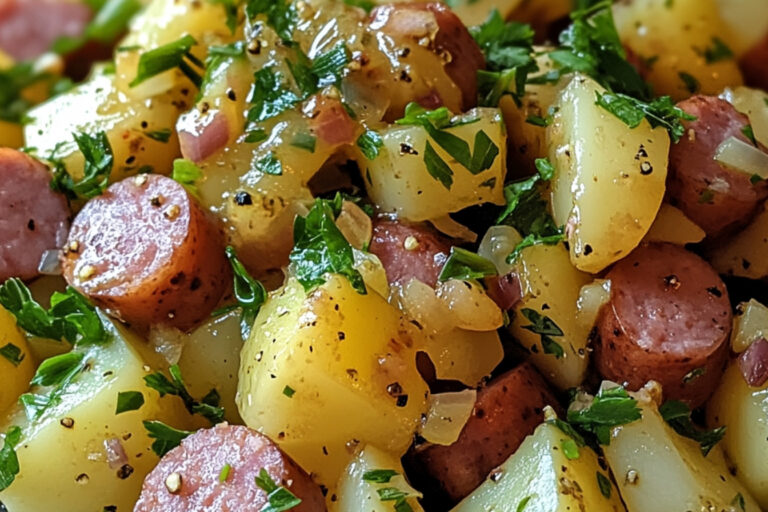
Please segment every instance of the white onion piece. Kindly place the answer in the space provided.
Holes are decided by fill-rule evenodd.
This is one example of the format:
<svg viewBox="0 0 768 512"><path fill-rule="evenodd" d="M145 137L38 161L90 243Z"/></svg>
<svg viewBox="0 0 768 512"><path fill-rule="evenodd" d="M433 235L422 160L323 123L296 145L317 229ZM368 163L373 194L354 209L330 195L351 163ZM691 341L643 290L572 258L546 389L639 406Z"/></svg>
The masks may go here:
<svg viewBox="0 0 768 512"><path fill-rule="evenodd" d="M428 334L447 331L455 327L455 320L446 304L438 298L433 288L413 278L408 284L401 288L399 301L400 307L408 318L417 321Z"/></svg>
<svg viewBox="0 0 768 512"><path fill-rule="evenodd" d="M715 153L714 159L722 165L746 174L750 176L756 175L763 179L768 178L768 155L760 149L749 143L732 136L728 138L719 145Z"/></svg>
<svg viewBox="0 0 768 512"><path fill-rule="evenodd" d="M56 276L62 274L62 270L59 251L57 250L47 250L42 254L41 259L38 265L38 271L44 275L52 275Z"/></svg>
<svg viewBox="0 0 768 512"><path fill-rule="evenodd" d="M366 285L384 298L388 298L390 291L386 273L382 263L376 255L355 249L353 249L354 261L354 268L360 272Z"/></svg>
<svg viewBox="0 0 768 512"><path fill-rule="evenodd" d="M477 240L478 235L462 224L459 223L447 215L443 216L429 221L436 229L452 238L465 242L473 243Z"/></svg>
<svg viewBox="0 0 768 512"><path fill-rule="evenodd" d="M351 201L343 201L341 211L336 220L336 225L349 243L356 249L361 249L369 243L372 237L372 223L371 219L361 208Z"/></svg>
<svg viewBox="0 0 768 512"><path fill-rule="evenodd" d="M152 326L149 331L148 340L150 344L154 349L156 353L160 354L170 365L177 364L181 356L186 335L178 329L171 327L158 324Z"/></svg>
<svg viewBox="0 0 768 512"><path fill-rule="evenodd" d="M486 293L482 286L470 282L451 279L437 285L437 296L449 309L455 326L464 329L472 331L491 331L501 327L503 323L503 315L499 307Z"/></svg>
<svg viewBox="0 0 768 512"><path fill-rule="evenodd" d="M753 299L748 302L741 303L738 308L741 313L734 317L732 334L731 335L731 348L736 353L740 353L746 350L755 340L768 337L768 309L764 305Z"/></svg>
<svg viewBox="0 0 768 512"><path fill-rule="evenodd" d="M447 445L453 444L459 438L460 434L471 415L477 399L477 391L473 389L459 392L442 393L430 395L429 400L429 410L425 421L421 428L420 435L426 440L434 444Z"/></svg>
<svg viewBox="0 0 768 512"><path fill-rule="evenodd" d="M514 269L514 265L507 263L506 258L523 238L513 227L501 225L490 227L479 244L478 254L491 261L495 264L500 275L505 275Z"/></svg>
<svg viewBox="0 0 768 512"><path fill-rule="evenodd" d="M599 311L611 298L611 280L596 279L596 280L582 287L577 300L577 320L585 330L589 330L595 325Z"/></svg>
<svg viewBox="0 0 768 512"><path fill-rule="evenodd" d="M104 440L104 444L106 455L106 459L108 464L111 469L116 469L121 467L129 461L121 441L116 437L108 439Z"/></svg>

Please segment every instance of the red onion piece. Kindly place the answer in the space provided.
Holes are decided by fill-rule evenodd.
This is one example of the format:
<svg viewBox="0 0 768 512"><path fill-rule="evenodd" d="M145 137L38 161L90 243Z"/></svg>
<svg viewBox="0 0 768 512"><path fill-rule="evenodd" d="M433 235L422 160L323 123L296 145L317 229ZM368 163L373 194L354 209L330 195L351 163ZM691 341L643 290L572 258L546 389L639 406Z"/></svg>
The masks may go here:
<svg viewBox="0 0 768 512"><path fill-rule="evenodd" d="M505 275L486 278L485 282L487 289L487 294L501 309L506 311L511 309L522 299L522 291L519 279L515 272L511 272Z"/></svg>
<svg viewBox="0 0 768 512"><path fill-rule="evenodd" d="M768 380L768 341L764 338L760 338L752 343L739 357L738 362L742 375L749 386L754 387L762 387Z"/></svg>
<svg viewBox="0 0 768 512"><path fill-rule="evenodd" d="M122 445L121 441L118 438L114 437L109 439L104 440L104 444L106 453L106 457L108 464L111 469L116 469L121 467L128 462L128 458Z"/></svg>
<svg viewBox="0 0 768 512"><path fill-rule="evenodd" d="M196 109L191 114L182 117L177 124L181 152L184 157L196 163L204 160L226 145L229 137L229 128L227 120L223 113L217 112L212 115L208 114L200 118Z"/></svg>

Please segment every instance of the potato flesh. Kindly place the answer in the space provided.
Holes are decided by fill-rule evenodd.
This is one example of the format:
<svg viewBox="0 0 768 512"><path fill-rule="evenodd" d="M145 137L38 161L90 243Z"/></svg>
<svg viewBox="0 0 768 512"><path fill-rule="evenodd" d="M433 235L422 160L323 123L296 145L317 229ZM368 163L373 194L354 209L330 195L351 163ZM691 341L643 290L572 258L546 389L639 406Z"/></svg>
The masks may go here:
<svg viewBox="0 0 768 512"><path fill-rule="evenodd" d="M732 89L726 89L720 96L732 104L736 110L746 115L749 119L756 140L762 144L768 147L768 93L758 89L754 89L746 87L736 87Z"/></svg>
<svg viewBox="0 0 768 512"><path fill-rule="evenodd" d="M719 446L715 446L706 458L702 455L698 443L680 436L668 426L659 413L655 402L645 390L635 394L642 412L642 419L613 429L610 445L603 447L606 459L615 476L628 512L666 512L724 510L732 510L738 494L745 499L745 512L759 512L759 508L747 491L730 473Z"/></svg>
<svg viewBox="0 0 768 512"><path fill-rule="evenodd" d="M315 473L319 481L327 486L335 484L347 462L350 448L359 443L370 443L398 456L406 452L426 406L427 387L415 368L415 346L402 326L399 312L374 292L363 295L357 293L342 276L333 276L323 285L307 295L296 280L290 279L285 287L273 293L258 315L251 336L242 349L237 401L241 415L247 426L260 430L274 440L307 471ZM407 401L398 404L397 395L407 395ZM290 398L285 392L287 387L295 391Z"/></svg>
<svg viewBox="0 0 768 512"><path fill-rule="evenodd" d="M4 413L18 398L21 394L27 390L31 379L35 371L35 359L26 340L16 325L16 321L12 314L0 306L0 349L10 344L21 350L21 361L18 365L13 363L5 357L0 356L0 414Z"/></svg>
<svg viewBox="0 0 768 512"><path fill-rule="evenodd" d="M708 259L712 265L719 273L753 279L761 279L768 276L768 210L758 213L747 227L730 238L723 241L710 250Z"/></svg>
<svg viewBox="0 0 768 512"><path fill-rule="evenodd" d="M611 482L610 498L605 498L598 485L597 472L608 478L608 473L601 469L595 453L589 448L580 448L578 459L567 459L561 444L571 438L551 424L544 423L537 428L533 435L527 437L518 450L477 489L460 503L452 512L517 512L521 510L528 512L568 512L576 510L595 512L624 512L616 486ZM522 501L530 497L524 508L520 508Z"/></svg>
<svg viewBox="0 0 768 512"><path fill-rule="evenodd" d="M741 85L744 81L733 57L705 60L705 50L713 46L714 37L731 46L728 33L719 15L715 0L676 0L670 3L666 0L632 0L615 4L614 13L617 29L623 43L642 59L654 59L648 67L646 79L653 87L655 94L671 96L676 101L686 98L696 93L716 95L726 86ZM686 73L696 82L688 85L684 78Z"/></svg>
<svg viewBox="0 0 768 512"><path fill-rule="evenodd" d="M749 302L740 304L738 309L741 312L734 317L733 328L731 335L731 347L734 352L738 354L744 351L755 341L759 339L768 337L768 308L752 298Z"/></svg>
<svg viewBox="0 0 768 512"><path fill-rule="evenodd" d="M685 245L691 243L697 243L704 239L707 233L686 216L680 209L664 203L661 207L656 218L644 239L647 242L664 242L673 243L679 245Z"/></svg>
<svg viewBox="0 0 768 512"><path fill-rule="evenodd" d="M765 8L765 3L761 0L716 0L719 14L727 31L731 50L739 57L758 43L768 32L768 13Z"/></svg>
<svg viewBox="0 0 768 512"><path fill-rule="evenodd" d="M576 74L560 95L553 122L548 128L547 135L550 161L556 169L552 184L553 217L557 225L564 226L570 246L571 261L579 270L596 273L625 256L638 245L653 223L664 196L669 146L669 137L662 127L652 129L644 119L638 127L631 129L621 120L595 103L596 94L607 92L590 78ZM615 149L605 151L608 146Z"/></svg>
<svg viewBox="0 0 768 512"><path fill-rule="evenodd" d="M399 217L414 221L436 219L471 206L485 203L504 204L503 191L506 156L506 138L504 125L498 110L481 108L469 112L465 117L477 117L478 121L446 130L467 142L473 152L475 135L482 130L500 150L490 168L475 175L453 159L429 137L423 128L416 126L392 126L381 131L383 146L378 157L370 162L361 155L358 159L370 199L385 212L397 213ZM453 172L453 183L450 190L430 175L424 162L424 150L428 141Z"/></svg>
<svg viewBox="0 0 768 512"><path fill-rule="evenodd" d="M30 422L19 405L13 409L0 427L4 433L12 424L22 428L22 443L16 448L21 470L10 487L0 493L0 499L11 511L54 510L64 512L78 512L86 510L99 510L112 504L119 510L131 510L138 498L144 477L159 460L150 447L152 443L142 424L142 420L160 420L178 428L189 428L189 417L178 398L169 396L161 399L156 392L145 387L143 377L148 374L145 360L136 349L142 342L123 328L113 324L109 328L115 338L107 345L94 347L88 351L87 359L92 365L90 371L81 374L68 389L61 403L47 411L40 419ZM117 438L122 445L133 472L124 479L117 476L120 466L110 468L106 458L105 440ZM118 392L141 391L146 403L138 410L115 415ZM60 421L70 417L75 423L67 429Z"/></svg>

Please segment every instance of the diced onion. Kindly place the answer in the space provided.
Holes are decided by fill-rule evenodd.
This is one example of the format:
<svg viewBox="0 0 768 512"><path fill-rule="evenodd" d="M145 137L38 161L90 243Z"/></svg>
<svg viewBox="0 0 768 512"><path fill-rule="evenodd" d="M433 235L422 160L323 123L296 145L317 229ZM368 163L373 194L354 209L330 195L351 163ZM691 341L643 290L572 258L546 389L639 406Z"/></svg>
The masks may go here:
<svg viewBox="0 0 768 512"><path fill-rule="evenodd" d="M768 155L760 149L749 143L734 137L730 137L719 145L715 153L714 159L722 165L746 174L750 176L758 176L763 179L768 178Z"/></svg>
<svg viewBox="0 0 768 512"><path fill-rule="evenodd" d="M491 331L503 326L503 315L499 307L485 292L482 286L468 282L451 279L437 286L437 295L450 311L455 326L464 329L474 331Z"/></svg>
<svg viewBox="0 0 768 512"><path fill-rule="evenodd" d="M426 420L422 426L420 435L429 442L442 445L451 445L458 439L460 434L471 415L477 399L477 391L473 389L459 392L442 393L430 395L429 400L429 409Z"/></svg>
<svg viewBox="0 0 768 512"><path fill-rule="evenodd" d="M129 461L121 441L116 437L112 437L112 438L104 440L104 445L106 453L106 459L108 464L111 469L116 469L121 467Z"/></svg>
<svg viewBox="0 0 768 512"><path fill-rule="evenodd" d="M592 328L597 320L597 316L601 308L610 300L611 294L611 280L596 279L595 281L586 285L581 288L577 302L577 319L584 329L588 330Z"/></svg>
<svg viewBox="0 0 768 512"><path fill-rule="evenodd" d="M44 275L62 275L62 269L58 250L47 250L42 255L38 267L39 272Z"/></svg>
<svg viewBox="0 0 768 512"><path fill-rule="evenodd" d="M429 334L443 332L455 327L454 318L445 302L440 300L432 287L413 278L409 283L402 287L399 299L400 307L409 319L417 321L425 330Z"/></svg>
<svg viewBox="0 0 768 512"><path fill-rule="evenodd" d="M159 354L171 365L177 364L180 358L186 337L184 333L178 329L171 327L158 324L152 326L149 333L148 338L149 344L154 347L155 352Z"/></svg>
<svg viewBox="0 0 768 512"><path fill-rule="evenodd" d="M514 269L514 265L507 263L506 258L514 249L522 239L519 233L512 227L503 225L490 227L479 244L478 254L494 262L500 275L506 274Z"/></svg>
<svg viewBox="0 0 768 512"><path fill-rule="evenodd" d="M462 224L458 223L449 216L446 215L429 221L436 229L452 238L466 242L473 243L477 240L478 235Z"/></svg>
<svg viewBox="0 0 768 512"><path fill-rule="evenodd" d="M339 215L336 220L336 225L350 244L357 249L361 249L366 246L370 242L372 235L372 223L371 219L361 208L351 201L344 201Z"/></svg>

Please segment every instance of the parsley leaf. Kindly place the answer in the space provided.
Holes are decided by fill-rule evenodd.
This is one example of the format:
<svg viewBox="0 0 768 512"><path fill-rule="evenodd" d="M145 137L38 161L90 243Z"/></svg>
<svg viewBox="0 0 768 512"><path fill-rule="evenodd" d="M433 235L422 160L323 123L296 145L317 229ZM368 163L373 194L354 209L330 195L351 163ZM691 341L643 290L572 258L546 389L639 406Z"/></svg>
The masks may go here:
<svg viewBox="0 0 768 512"><path fill-rule="evenodd" d="M660 126L665 128L674 142L678 142L685 132L685 128L682 124L683 120L692 121L697 117L688 114L674 104L669 96L659 97L647 103L624 94L607 93L603 94L597 93L596 104L615 115L631 128L636 128L646 118L653 128Z"/></svg>
<svg viewBox="0 0 768 512"><path fill-rule="evenodd" d="M247 270L237 257L233 247L229 246L226 249L226 255L232 267L234 278L233 292L237 303L236 307L241 308L241 335L244 340L249 337L252 326L261 307L267 299L267 292L261 282L251 277ZM225 311L220 310L213 313L218 315ZM225 308L225 310L230 309L234 308Z"/></svg>
<svg viewBox="0 0 768 512"><path fill-rule="evenodd" d="M708 64L714 63L720 61L729 59L735 57L732 51L720 38L713 36L711 45L703 50L696 50L699 55L703 56Z"/></svg>
<svg viewBox="0 0 768 512"><path fill-rule="evenodd" d="M564 335L563 331L559 327L552 319L530 308L524 308L520 311L526 319L532 324L521 327L540 336L544 353L554 355L558 360L564 356L564 351L561 345L552 338L553 336L560 337Z"/></svg>
<svg viewBox="0 0 768 512"><path fill-rule="evenodd" d="M438 278L441 283L450 279L467 280L476 280L484 277L497 275L497 270L495 264L489 260L477 254L454 245L451 249L450 254L443 266Z"/></svg>
<svg viewBox="0 0 768 512"><path fill-rule="evenodd" d="M316 87L320 88L332 85L337 84L341 81L342 75L347 65L350 61L350 52L344 43L340 42L330 50L317 56L312 63L312 72L317 78L317 83Z"/></svg>
<svg viewBox="0 0 768 512"><path fill-rule="evenodd" d="M205 61L205 73L202 79L197 99L201 98L203 94L207 91L215 76L219 75L221 70L229 66L234 59L243 58L245 55L245 44L242 40L226 45L214 45L208 47L208 54Z"/></svg>
<svg viewBox="0 0 768 512"><path fill-rule="evenodd" d="M283 512L297 507L302 501L286 488L282 486L278 486L266 470L263 467L255 478L257 486L267 493L268 502L266 506L261 509L261 512Z"/></svg>
<svg viewBox="0 0 768 512"><path fill-rule="evenodd" d="M595 434L600 444L606 445L610 444L610 431L612 427L633 422L641 418L641 412L635 400L631 398L623 387L619 386L611 389L602 389L593 399L591 404L581 409L570 408L567 415L568 422L588 432Z"/></svg>
<svg viewBox="0 0 768 512"><path fill-rule="evenodd" d="M123 392L118 392L115 415L125 412L137 410L143 406L145 402L143 394L138 391L127 391Z"/></svg>
<svg viewBox="0 0 768 512"><path fill-rule="evenodd" d="M599 471L597 471L596 475L599 488L601 492L606 499L610 499L611 495L612 487L610 480L604 474Z"/></svg>
<svg viewBox="0 0 768 512"><path fill-rule="evenodd" d="M70 53L80 48L89 41L96 41L106 45L111 45L127 28L128 24L132 18L142 7L142 3L137 0L107 0L99 9L94 17L85 29L83 35L74 37L65 36L58 39L53 44L52 51L61 54Z"/></svg>
<svg viewBox="0 0 768 512"><path fill-rule="evenodd" d="M294 135L290 142L290 145L298 148L303 149L311 153L315 153L317 138L309 133L303 132L299 132Z"/></svg>
<svg viewBox="0 0 768 512"><path fill-rule="evenodd" d="M264 174L277 175L282 175L283 171L282 163L271 150L267 155L255 162L255 169Z"/></svg>
<svg viewBox="0 0 768 512"><path fill-rule="evenodd" d="M441 157L437 153L429 141L427 141L425 147L423 159L427 170L429 174L443 185L449 191L453 183L453 171Z"/></svg>
<svg viewBox="0 0 768 512"><path fill-rule="evenodd" d="M755 137L753 129L751 125L745 125L741 130L742 134L756 147L758 147L758 143Z"/></svg>
<svg viewBox="0 0 768 512"><path fill-rule="evenodd" d="M191 161L186 159L175 159L173 163L173 168L171 178L179 183L194 197L198 197L198 190L195 183L203 176L201 169Z"/></svg>
<svg viewBox="0 0 768 512"><path fill-rule="evenodd" d="M300 101L299 97L288 88L281 73L274 71L270 66L259 70L254 75L254 85L249 100L253 105L247 115L249 122L261 122L276 116L291 108Z"/></svg>
<svg viewBox="0 0 768 512"><path fill-rule="evenodd" d="M69 286L64 293L56 292L51 296L51 308L47 311L35 301L26 285L20 279L12 278L0 285L0 304L12 313L16 319L18 325L32 335L55 340L65 339L71 344L80 346L106 343L110 339L110 335L105 328L101 318L94 307L81 294Z"/></svg>
<svg viewBox="0 0 768 512"><path fill-rule="evenodd" d="M173 428L159 421L154 420L152 421L143 421L143 424L150 438L155 439L150 447L160 458L174 448L180 445L181 441L193 433L193 432Z"/></svg>
<svg viewBox="0 0 768 512"><path fill-rule="evenodd" d="M679 72L678 75L684 84L686 88L689 93L694 94L699 91L700 85L697 79L692 75L686 72Z"/></svg>
<svg viewBox="0 0 768 512"><path fill-rule="evenodd" d="M271 26L285 43L293 44L293 32L296 26L297 20L297 15L295 7L292 2L284 0L247 0L245 11L248 21L253 23L258 16L264 15L269 26Z"/></svg>
<svg viewBox="0 0 768 512"><path fill-rule="evenodd" d="M675 400L671 400L666 402L659 408L659 412L665 421L680 435L691 439L699 443L701 447L702 454L706 457L711 450L725 435L726 427L720 427L707 431L701 430L695 427L691 421L690 417L691 413L690 409L685 403Z"/></svg>
<svg viewBox="0 0 768 512"><path fill-rule="evenodd" d="M144 132L144 135L151 139L159 142L166 143L169 141L172 134L173 133L171 129L166 128L149 132Z"/></svg>
<svg viewBox="0 0 768 512"><path fill-rule="evenodd" d="M34 102L24 95L24 90L33 85L51 78L50 74L35 70L33 62L20 62L9 68L0 70L0 120L16 123L20 123L24 118L27 111L33 106Z"/></svg>
<svg viewBox="0 0 768 512"><path fill-rule="evenodd" d="M12 343L8 343L0 348L0 356L4 357L8 361L15 366L19 366L25 357L25 355L19 347Z"/></svg>
<svg viewBox="0 0 768 512"><path fill-rule="evenodd" d="M79 180L75 181L61 162L53 154L50 159L54 164L53 178L51 182L51 188L63 193L70 199L89 199L100 195L107 188L114 161L112 149L105 132L100 130L94 136L84 133L77 133L73 135L76 143L85 160L84 167L84 176Z"/></svg>
<svg viewBox="0 0 768 512"><path fill-rule="evenodd" d="M48 358L41 363L30 384L52 388L46 392L38 393L24 393L19 399L29 420L33 421L41 417L46 410L58 404L66 389L85 368L85 354L78 352L70 352Z"/></svg>
<svg viewBox="0 0 768 512"><path fill-rule="evenodd" d="M219 407L220 397L217 391L213 389L204 397L200 400L193 398L188 391L182 377L179 366L175 364L169 367L170 380L161 372L157 372L143 377L147 387L157 390L161 398L167 394L177 396L181 398L187 410L192 414L197 413L209 420L213 425L223 421L224 413L224 409Z"/></svg>
<svg viewBox="0 0 768 512"><path fill-rule="evenodd" d="M357 145L365 157L369 160L373 160L378 156L380 151L383 146L383 140L377 132L370 130L366 130L357 140Z"/></svg>
<svg viewBox="0 0 768 512"><path fill-rule="evenodd" d="M11 426L5 434L4 439L3 446L0 450L0 492L9 487L15 479L20 470L19 463L15 450L21 439L21 429L17 426Z"/></svg>
<svg viewBox="0 0 768 512"><path fill-rule="evenodd" d="M134 87L148 79L168 70L177 68L199 88L203 79L196 67L201 69L205 66L191 52L191 48L198 43L191 35L186 35L177 40L141 54L139 61L136 76L129 86Z"/></svg>
<svg viewBox="0 0 768 512"><path fill-rule="evenodd" d="M368 293L361 274L354 267L354 255L352 247L335 224L335 220L338 210L334 211L331 200L318 199L305 217L297 216L294 222L294 247L289 256L290 262L290 269L307 292L325 282L325 274L333 273L345 276L356 291L361 294Z"/></svg>
<svg viewBox="0 0 768 512"><path fill-rule="evenodd" d="M389 483L393 477L399 475L398 471L387 469L380 469L376 470L372 470L368 471L363 474L363 480L367 482L378 483Z"/></svg>

